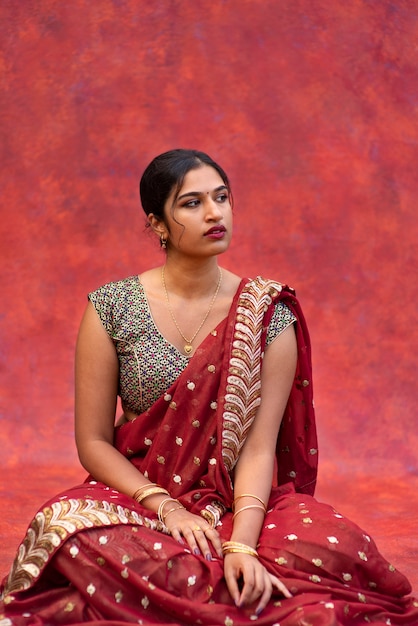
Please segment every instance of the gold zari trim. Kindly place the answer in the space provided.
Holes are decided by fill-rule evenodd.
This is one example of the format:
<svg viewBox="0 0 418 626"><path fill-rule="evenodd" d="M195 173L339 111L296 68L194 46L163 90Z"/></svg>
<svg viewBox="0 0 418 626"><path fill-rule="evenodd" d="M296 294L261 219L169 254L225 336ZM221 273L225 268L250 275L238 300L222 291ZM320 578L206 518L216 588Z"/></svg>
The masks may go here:
<svg viewBox="0 0 418 626"><path fill-rule="evenodd" d="M260 404L261 374L261 338L264 316L273 299L282 289L282 284L259 277L247 283L238 300L236 321L228 375L223 417L222 448L223 459L228 472L232 471L238 459L239 454Z"/></svg>
<svg viewBox="0 0 418 626"><path fill-rule="evenodd" d="M122 524L129 524L164 531L164 527L159 521L146 518L131 510L114 503L90 499L73 499L69 498L55 502L50 506L37 513L30 526L24 539L19 548L5 587L4 594L9 594L27 589L39 578L43 569L56 549L75 532L89 528L100 527Z"/></svg>

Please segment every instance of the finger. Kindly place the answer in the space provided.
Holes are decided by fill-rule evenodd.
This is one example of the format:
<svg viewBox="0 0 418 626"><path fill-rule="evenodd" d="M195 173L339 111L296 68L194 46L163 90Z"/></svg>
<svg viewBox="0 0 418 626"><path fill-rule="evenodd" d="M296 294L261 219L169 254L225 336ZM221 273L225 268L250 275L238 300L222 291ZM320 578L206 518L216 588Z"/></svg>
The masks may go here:
<svg viewBox="0 0 418 626"><path fill-rule="evenodd" d="M243 572L244 585L241 592L240 601L240 605L249 605L258 599L264 590L264 572L258 565L257 561L254 564L251 561L245 568Z"/></svg>
<svg viewBox="0 0 418 626"><path fill-rule="evenodd" d="M207 540L212 544L217 554L221 558L223 558L222 547L222 543L218 531L214 528L209 526L204 532Z"/></svg>
<svg viewBox="0 0 418 626"><path fill-rule="evenodd" d="M224 572L224 576L227 584L228 590L236 606L239 607L240 605L240 593L238 585L238 580L240 577L240 573L233 568L228 566L227 559L225 559Z"/></svg>
<svg viewBox="0 0 418 626"><path fill-rule="evenodd" d="M264 585L262 593L257 607L255 612L258 616L268 603L271 597L273 587L272 582L269 575L267 571L264 571Z"/></svg>
<svg viewBox="0 0 418 626"><path fill-rule="evenodd" d="M194 532L193 528L187 527L181 531L185 539L193 553L193 554L197 555L201 554L201 552L198 546L198 544L195 536L196 530Z"/></svg>
<svg viewBox="0 0 418 626"><path fill-rule="evenodd" d="M185 542L184 541L180 531L178 528L173 528L170 532L171 536L179 543L184 545Z"/></svg>
<svg viewBox="0 0 418 626"><path fill-rule="evenodd" d="M205 531L204 529L199 526L195 526L193 529L194 536L200 550L207 560L211 560L212 556Z"/></svg>
<svg viewBox="0 0 418 626"><path fill-rule="evenodd" d="M271 574L269 574L269 576L273 586L277 588L285 597L289 598L293 597L293 596L282 581L275 576Z"/></svg>

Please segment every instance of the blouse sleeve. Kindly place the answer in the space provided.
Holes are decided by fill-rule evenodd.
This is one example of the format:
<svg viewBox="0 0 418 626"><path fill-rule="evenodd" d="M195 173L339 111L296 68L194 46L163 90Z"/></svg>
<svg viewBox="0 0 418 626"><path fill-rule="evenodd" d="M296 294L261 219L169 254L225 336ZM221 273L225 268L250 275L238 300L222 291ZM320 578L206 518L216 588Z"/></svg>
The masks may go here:
<svg viewBox="0 0 418 626"><path fill-rule="evenodd" d="M105 285L88 294L88 298L93 305L98 315L101 322L108 334L112 337L113 333L113 320L112 285Z"/></svg>
<svg viewBox="0 0 418 626"><path fill-rule="evenodd" d="M297 320L296 316L292 312L283 302L279 302L275 305L275 309L270 322L267 333L266 342L267 345L271 344L286 328Z"/></svg>

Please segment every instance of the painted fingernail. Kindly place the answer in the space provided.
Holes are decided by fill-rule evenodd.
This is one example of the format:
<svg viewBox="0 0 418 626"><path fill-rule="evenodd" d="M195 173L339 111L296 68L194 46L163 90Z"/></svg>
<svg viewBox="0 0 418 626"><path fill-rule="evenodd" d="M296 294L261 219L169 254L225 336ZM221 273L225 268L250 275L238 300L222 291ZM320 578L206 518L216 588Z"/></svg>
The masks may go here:
<svg viewBox="0 0 418 626"><path fill-rule="evenodd" d="M212 556L211 553L207 553L205 556L205 557L207 561L211 561L212 560Z"/></svg>
<svg viewBox="0 0 418 626"><path fill-rule="evenodd" d="M196 555L200 555L200 550L198 548L194 548L193 553Z"/></svg>

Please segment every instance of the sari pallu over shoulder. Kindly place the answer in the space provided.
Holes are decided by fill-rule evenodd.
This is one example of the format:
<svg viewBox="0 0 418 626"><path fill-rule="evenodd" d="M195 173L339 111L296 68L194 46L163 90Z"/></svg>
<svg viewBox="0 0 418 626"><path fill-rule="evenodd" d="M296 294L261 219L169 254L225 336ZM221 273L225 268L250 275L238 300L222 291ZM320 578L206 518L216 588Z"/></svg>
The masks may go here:
<svg viewBox="0 0 418 626"><path fill-rule="evenodd" d="M317 469L316 437L313 408L309 338L303 316L293 290L276 282L259 278L249 281L243 280L234 298L229 314L198 348L186 368L175 382L151 408L134 420L115 428L114 445L153 482L159 483L193 512L200 513L215 525L225 511L231 509L233 497L233 470L260 403L261 371L267 328L276 303L281 300L295 313L299 356L298 369L283 420L277 444L277 485L293 482L297 491L313 493ZM39 579L48 563L63 543L75 534L93 528L126 525L144 526L162 532L167 532L153 513L140 506L131 498L89 478L85 483L66 491L52 499L35 515L21 544L5 586L5 595L29 588Z"/></svg>
<svg viewBox="0 0 418 626"><path fill-rule="evenodd" d="M233 339L228 358L229 362L225 365L226 379L225 384L226 392L223 410L223 446L222 453L227 470L232 471L260 403L262 361L266 344L267 330L274 311L274 306L280 301L287 305L296 317L295 329L297 341L298 359L295 377L280 428L276 449L277 485L293 482L297 492L313 495L317 476L318 454L313 395L311 355L310 338L304 316L293 289L277 282L259 277L246 283L242 291L237 305Z"/></svg>

